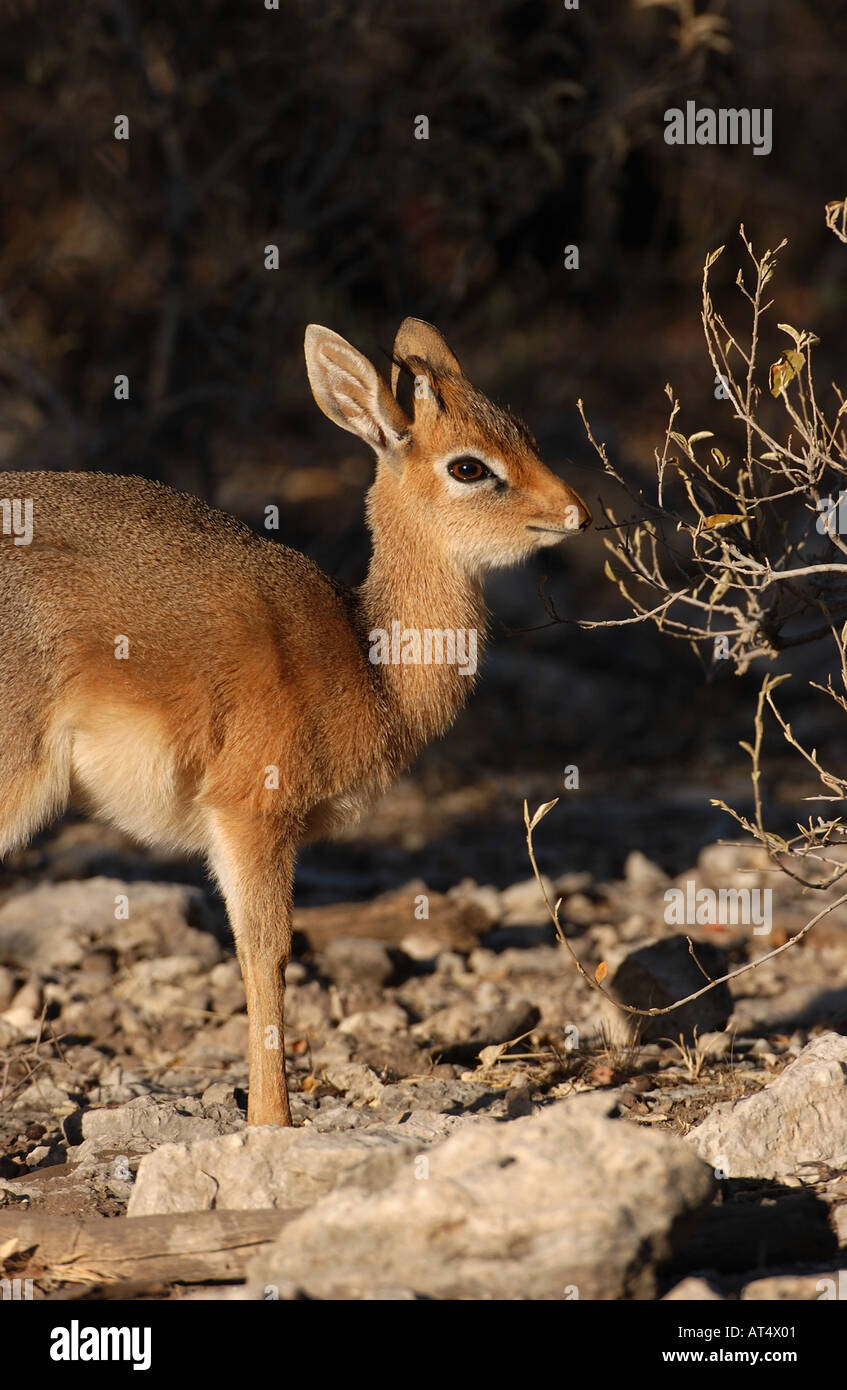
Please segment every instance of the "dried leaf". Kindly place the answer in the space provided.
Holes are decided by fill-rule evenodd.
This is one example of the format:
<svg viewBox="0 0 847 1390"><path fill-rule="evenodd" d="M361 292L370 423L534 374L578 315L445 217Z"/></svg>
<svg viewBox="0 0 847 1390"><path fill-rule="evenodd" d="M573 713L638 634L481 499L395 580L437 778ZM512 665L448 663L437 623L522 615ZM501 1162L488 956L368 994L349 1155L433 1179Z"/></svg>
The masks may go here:
<svg viewBox="0 0 847 1390"><path fill-rule="evenodd" d="M489 1045L481 1049L478 1058L480 1064L483 1068L495 1065L505 1052L508 1044L503 1043Z"/></svg>
<svg viewBox="0 0 847 1390"><path fill-rule="evenodd" d="M722 598L729 588L732 580L732 576L731 571L725 570L712 591L710 602L715 604Z"/></svg>
<svg viewBox="0 0 847 1390"><path fill-rule="evenodd" d="M537 809L529 823L529 829L531 832L540 821L558 802L559 798L556 798L543 804Z"/></svg>
<svg viewBox="0 0 847 1390"><path fill-rule="evenodd" d="M703 529L708 530L717 529L732 524L744 521L748 519L746 514L726 514L720 513L709 516L705 519Z"/></svg>
<svg viewBox="0 0 847 1390"><path fill-rule="evenodd" d="M772 396L778 397L797 373L802 369L805 361L804 354L790 349L783 352L777 362L772 365L769 372L769 385Z"/></svg>
<svg viewBox="0 0 847 1390"><path fill-rule="evenodd" d="M599 984L605 979L608 972L608 967L606 961L601 961L596 968L594 975L595 982Z"/></svg>
<svg viewBox="0 0 847 1390"><path fill-rule="evenodd" d="M690 436L688 441L689 445L693 444L698 441L704 439L714 437L713 431L704 430L695 433Z"/></svg>
<svg viewBox="0 0 847 1390"><path fill-rule="evenodd" d="M716 465L721 469L725 467L727 463L727 459L723 452L714 446L711 450L711 455Z"/></svg>

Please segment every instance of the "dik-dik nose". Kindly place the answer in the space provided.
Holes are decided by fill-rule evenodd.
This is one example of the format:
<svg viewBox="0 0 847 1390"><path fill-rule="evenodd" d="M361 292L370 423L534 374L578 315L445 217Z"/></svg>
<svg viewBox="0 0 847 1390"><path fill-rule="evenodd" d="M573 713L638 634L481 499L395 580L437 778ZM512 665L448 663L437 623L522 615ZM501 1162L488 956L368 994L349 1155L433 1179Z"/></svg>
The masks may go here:
<svg viewBox="0 0 847 1390"><path fill-rule="evenodd" d="M569 488L568 514L572 516L572 509L576 508L576 525L573 529L582 532L591 526L593 519L591 512L584 500L573 490Z"/></svg>

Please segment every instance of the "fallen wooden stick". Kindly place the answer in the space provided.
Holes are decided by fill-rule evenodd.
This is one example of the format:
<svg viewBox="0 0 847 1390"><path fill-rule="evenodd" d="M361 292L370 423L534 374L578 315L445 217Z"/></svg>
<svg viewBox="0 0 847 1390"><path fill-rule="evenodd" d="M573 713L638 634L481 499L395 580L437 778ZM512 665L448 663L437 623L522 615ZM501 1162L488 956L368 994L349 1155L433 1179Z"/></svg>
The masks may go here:
<svg viewBox="0 0 847 1390"><path fill-rule="evenodd" d="M418 930L455 950L471 950L479 943L479 937L492 925L486 913L476 903L455 900L436 892L428 892L428 917L419 923L413 915L415 900L411 893L390 893L366 903L344 903L294 909L293 928L305 936L311 950L319 950L338 937L371 937L390 944L397 943Z"/></svg>
<svg viewBox="0 0 847 1390"><path fill-rule="evenodd" d="M248 1261L262 1246L272 1241L295 1212L262 1209L243 1211L225 1210L126 1218L52 1216L35 1212L0 1212L0 1273L17 1278L48 1276L52 1280L74 1283L128 1281L201 1283L242 1279Z"/></svg>

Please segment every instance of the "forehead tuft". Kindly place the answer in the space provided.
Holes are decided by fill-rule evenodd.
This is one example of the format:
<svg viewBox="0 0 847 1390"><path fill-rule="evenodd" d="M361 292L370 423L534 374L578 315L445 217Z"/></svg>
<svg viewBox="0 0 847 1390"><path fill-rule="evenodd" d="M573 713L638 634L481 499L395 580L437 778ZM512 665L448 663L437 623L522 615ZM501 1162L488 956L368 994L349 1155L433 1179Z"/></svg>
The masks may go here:
<svg viewBox="0 0 847 1390"><path fill-rule="evenodd" d="M538 453L537 441L524 421L506 406L495 404L463 378L443 376L434 384L440 402L448 421L459 429L472 423L491 447L520 453L528 450Z"/></svg>

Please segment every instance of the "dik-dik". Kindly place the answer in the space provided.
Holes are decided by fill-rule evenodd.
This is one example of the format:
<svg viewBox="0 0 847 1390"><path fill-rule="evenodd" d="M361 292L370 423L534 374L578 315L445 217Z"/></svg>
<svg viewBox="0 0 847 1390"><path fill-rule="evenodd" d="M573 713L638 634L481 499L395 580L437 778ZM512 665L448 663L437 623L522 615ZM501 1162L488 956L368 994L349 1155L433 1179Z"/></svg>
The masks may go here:
<svg viewBox="0 0 847 1390"><path fill-rule="evenodd" d="M484 632L482 580L487 569L514 564L590 524L590 513L578 495L544 466L526 426L474 389L438 331L418 319L405 319L394 344L391 390L366 358L338 334L313 324L305 333L305 356L312 393L323 414L370 445L376 456L376 477L367 495L367 522L374 542L368 575L361 587L346 591L301 554L256 534L233 518L156 482L92 473L16 473L1 475L0 494L31 516L31 534L0 536L0 610L3 644L0 683L0 851L6 854L73 801L145 843L204 855L225 897L246 990L250 1057L248 1123L290 1125L283 1042L284 974L290 953L292 884L297 847L347 823L453 720L473 684L468 668L451 661L445 634ZM379 634L401 635L401 657L395 639L380 647ZM441 645L423 646L426 631L440 634Z"/></svg>

